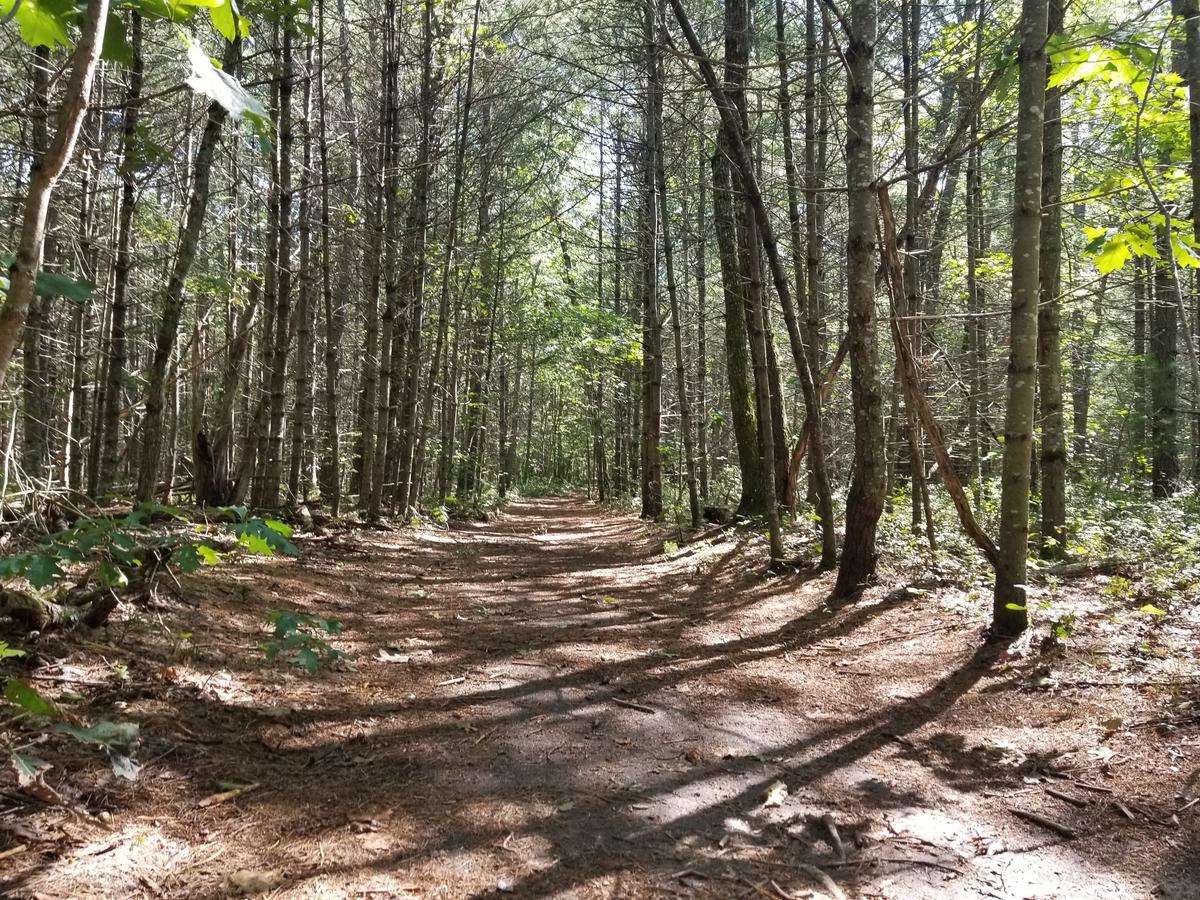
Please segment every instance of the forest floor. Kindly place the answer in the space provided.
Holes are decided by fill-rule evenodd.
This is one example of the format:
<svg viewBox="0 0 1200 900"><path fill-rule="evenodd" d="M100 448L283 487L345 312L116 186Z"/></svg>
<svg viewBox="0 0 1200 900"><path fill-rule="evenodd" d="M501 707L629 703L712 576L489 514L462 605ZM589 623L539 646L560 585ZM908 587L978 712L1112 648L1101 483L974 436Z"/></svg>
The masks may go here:
<svg viewBox="0 0 1200 900"><path fill-rule="evenodd" d="M696 897L1077 898L1200 897L1200 687L1200 619L1140 639L1112 624L1095 582L1076 583L1081 618L1064 649L1033 642L1001 652L982 642L987 600L895 570L853 605L828 606L832 574L765 575L760 537L730 530L692 540L571 497L515 502L491 521L438 529L345 531L304 541L299 559L247 559L188 578L158 609L124 610L104 634L43 638L35 684L83 713L138 722L140 778L115 779L102 760L56 735L38 754L56 763L46 778L71 806L32 805L10 775L0 798L0 894L20 897L221 897L241 891L284 897ZM312 675L263 655L264 619L275 608L337 617L346 630L329 641L355 656ZM1042 815L1059 830L1019 816Z"/></svg>

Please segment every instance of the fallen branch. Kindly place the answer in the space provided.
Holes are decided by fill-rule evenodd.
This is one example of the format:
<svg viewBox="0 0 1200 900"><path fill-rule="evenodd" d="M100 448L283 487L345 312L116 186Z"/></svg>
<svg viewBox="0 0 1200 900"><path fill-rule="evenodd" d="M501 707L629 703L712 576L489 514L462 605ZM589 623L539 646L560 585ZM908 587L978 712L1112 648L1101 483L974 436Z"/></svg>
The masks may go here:
<svg viewBox="0 0 1200 900"><path fill-rule="evenodd" d="M202 808L206 808L222 804L239 797L260 787L262 785L256 782L233 789L211 795L199 801L198 806Z"/></svg>
<svg viewBox="0 0 1200 900"><path fill-rule="evenodd" d="M1076 838L1077 834L1073 829L1068 826L1035 812L1014 807L1009 807L1009 811L1017 817L1038 825L1046 829L1054 832L1068 839Z"/></svg>
<svg viewBox="0 0 1200 900"><path fill-rule="evenodd" d="M797 869L819 883L824 889L828 893L837 900L846 900L846 895L828 874L816 866L804 863L797 863Z"/></svg>
<svg viewBox="0 0 1200 900"><path fill-rule="evenodd" d="M880 187L878 191L879 209L882 222L881 249L889 283L890 323L905 394L915 411L932 449L945 487L951 498L964 531L981 550L995 569L1001 569L999 551L993 540L978 524L938 424L924 395L911 349L911 342L907 329L907 322L899 316L896 299L902 289L902 273L896 245L896 229L887 187Z"/></svg>
<svg viewBox="0 0 1200 900"><path fill-rule="evenodd" d="M822 824L826 829L830 836L832 845L838 855L839 859L844 860L847 854L839 832L835 818L831 813L825 813L822 817Z"/></svg>
<svg viewBox="0 0 1200 900"><path fill-rule="evenodd" d="M26 851L29 847L28 843L23 843L0 853L0 861L18 855Z"/></svg>
<svg viewBox="0 0 1200 900"><path fill-rule="evenodd" d="M1073 578L1112 573L1127 569L1132 565L1131 561L1119 558L1106 558L1092 561L1070 562L1063 562L1048 567L1042 570L1042 574L1063 578Z"/></svg>
<svg viewBox="0 0 1200 900"><path fill-rule="evenodd" d="M7 616L32 631L42 631L52 628L68 629L80 624L94 629L105 623L118 604L117 598L109 588L101 588L71 597L71 603L61 603L37 597L29 592L14 590L0 590L0 616Z"/></svg>
<svg viewBox="0 0 1200 900"><path fill-rule="evenodd" d="M1045 790L1047 794L1079 808L1083 808L1089 806L1089 801L1073 796L1057 789L1048 786Z"/></svg>
<svg viewBox="0 0 1200 900"><path fill-rule="evenodd" d="M612 702L619 706L650 714L657 714L658 710L652 707L642 704L617 698L612 698Z"/></svg>

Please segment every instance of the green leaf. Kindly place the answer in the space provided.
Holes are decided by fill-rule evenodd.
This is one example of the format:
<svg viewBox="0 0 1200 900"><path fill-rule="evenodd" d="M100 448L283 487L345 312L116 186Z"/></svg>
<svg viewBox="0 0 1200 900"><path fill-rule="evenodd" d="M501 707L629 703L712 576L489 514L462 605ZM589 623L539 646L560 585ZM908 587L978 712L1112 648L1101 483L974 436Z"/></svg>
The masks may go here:
<svg viewBox="0 0 1200 900"><path fill-rule="evenodd" d="M76 303L82 303L93 295L95 287L92 283L77 279L67 274L43 270L36 273L34 289L39 296L62 296ZM14 257L10 254L0 257L0 268L7 272L14 262ZM5 276L2 287L6 290L8 282Z"/></svg>
<svg viewBox="0 0 1200 900"><path fill-rule="evenodd" d="M344 626L341 620L318 618L313 620L314 625L327 633L335 635L343 632Z"/></svg>
<svg viewBox="0 0 1200 900"><path fill-rule="evenodd" d="M77 303L82 303L93 295L95 288L93 284L57 272L39 271L35 281L35 290L39 295L48 296L62 296Z"/></svg>
<svg viewBox="0 0 1200 900"><path fill-rule="evenodd" d="M1006 603L1005 606L1006 609L1014 611L1027 611L1027 606L1014 603Z"/></svg>
<svg viewBox="0 0 1200 900"><path fill-rule="evenodd" d="M235 521L240 522L246 519L249 509L245 506L225 506L223 507L217 507L216 511L227 516Z"/></svg>
<svg viewBox="0 0 1200 900"><path fill-rule="evenodd" d="M104 39L101 56L104 60L128 67L132 66L134 61L132 49L128 42L123 18L118 10L114 9L109 12L105 28Z"/></svg>
<svg viewBox="0 0 1200 900"><path fill-rule="evenodd" d="M31 556L26 577L33 586L40 589L48 586L64 574L53 557L45 553L36 553Z"/></svg>
<svg viewBox="0 0 1200 900"><path fill-rule="evenodd" d="M1139 612L1150 615L1159 616L1165 616L1167 612L1151 604L1146 604L1139 608Z"/></svg>
<svg viewBox="0 0 1200 900"><path fill-rule="evenodd" d="M42 773L52 768L51 764L30 755L17 752L13 752L10 757L11 762L17 778L19 787L25 788L37 782Z"/></svg>
<svg viewBox="0 0 1200 900"><path fill-rule="evenodd" d="M280 534L285 538L290 538L293 533L293 528L280 520L267 518L262 521L268 528Z"/></svg>
<svg viewBox="0 0 1200 900"><path fill-rule="evenodd" d="M104 560L97 568L97 574L106 585L111 588L123 588L128 586L128 578L122 570L111 560Z"/></svg>
<svg viewBox="0 0 1200 900"><path fill-rule="evenodd" d="M177 549L172 555L172 561L176 563L183 572L190 574L198 570L200 566L200 559L195 545L189 544L185 544Z"/></svg>
<svg viewBox="0 0 1200 900"><path fill-rule="evenodd" d="M17 657L21 657L26 655L25 651L10 647L6 641L0 641L0 660Z"/></svg>
<svg viewBox="0 0 1200 900"><path fill-rule="evenodd" d="M308 648L302 648L297 655L297 663L307 670L311 674L316 674L319 668L319 657L314 651Z"/></svg>
<svg viewBox="0 0 1200 900"><path fill-rule="evenodd" d="M81 742L87 744L96 744L128 753L139 740L139 727L136 723L102 720L87 728L82 728L66 723L58 724L54 730L71 735Z"/></svg>
<svg viewBox="0 0 1200 900"><path fill-rule="evenodd" d="M281 531L260 519L253 519L247 522L235 525L234 531L242 545L251 553L269 556L277 552L293 556L299 555L299 551ZM290 533L291 529L282 523L276 523L286 529Z"/></svg>
<svg viewBox="0 0 1200 900"><path fill-rule="evenodd" d="M18 679L10 679L5 687L4 696L11 702L32 714L51 719L62 719L62 713L52 701L44 697L35 689L27 683Z"/></svg>
<svg viewBox="0 0 1200 900"><path fill-rule="evenodd" d="M22 39L32 47L44 46L53 49L60 46L67 47L71 44L67 29L68 25L74 21L77 11L74 5L64 0L21 0L15 15ZM6 19L12 12L15 0L0 0L0 18Z"/></svg>
<svg viewBox="0 0 1200 900"><path fill-rule="evenodd" d="M1103 275L1109 274L1122 268L1133 255L1124 234L1117 234L1108 239L1095 257L1094 261L1097 271Z"/></svg>
<svg viewBox="0 0 1200 900"><path fill-rule="evenodd" d="M209 14L212 22L217 31L228 41L232 42L238 38L249 37L249 25L247 20L240 15L235 0L220 0L209 8Z"/></svg>

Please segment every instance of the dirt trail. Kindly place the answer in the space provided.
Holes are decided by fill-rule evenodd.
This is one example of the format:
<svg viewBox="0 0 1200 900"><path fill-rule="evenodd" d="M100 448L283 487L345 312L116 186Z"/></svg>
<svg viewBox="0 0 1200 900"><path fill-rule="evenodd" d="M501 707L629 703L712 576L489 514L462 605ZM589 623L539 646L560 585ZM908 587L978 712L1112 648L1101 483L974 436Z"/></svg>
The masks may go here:
<svg viewBox="0 0 1200 900"><path fill-rule="evenodd" d="M235 869L263 871L279 897L800 897L828 889L806 865L819 867L848 897L1100 897L1200 896L1196 805L1168 823L1175 787L1200 761L1197 732L1163 736L1151 729L1103 737L1116 704L1131 717L1154 713L1160 698L1132 691L1027 692L1028 676L980 649L980 611L955 611L935 592L875 589L854 606L828 608L830 576L762 578L760 549L728 534L663 553L673 534L570 498L519 502L494 521L444 531L364 532L306 543L300 560L239 564L184 583L199 608L170 611L165 628L191 630L192 654L153 627L112 636L139 687L102 699L142 725L145 771L133 786L95 774L89 802L111 810L112 824L102 829L50 809L34 821L68 836L67 846L0 861L0 888L18 896L220 897ZM292 608L341 618L347 629L335 644L354 653L354 663L313 677L265 663L255 639L268 609ZM1077 832L1073 841L1014 816L1011 807L1040 812ZM203 806L223 781L261 786L225 803ZM1049 785L1086 803L1078 807L1045 794ZM1134 811L1132 823L1110 804L1115 798ZM841 853L830 836L826 815L838 826Z"/></svg>

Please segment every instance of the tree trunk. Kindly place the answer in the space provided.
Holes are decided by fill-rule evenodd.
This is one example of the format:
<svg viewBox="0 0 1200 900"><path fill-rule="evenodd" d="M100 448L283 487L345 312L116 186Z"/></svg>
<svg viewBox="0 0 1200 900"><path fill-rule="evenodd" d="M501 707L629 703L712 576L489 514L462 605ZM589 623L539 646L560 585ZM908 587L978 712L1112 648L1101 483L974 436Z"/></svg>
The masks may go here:
<svg viewBox="0 0 1200 900"><path fill-rule="evenodd" d="M269 408L266 453L259 504L270 507L278 506L280 489L283 482L283 450L286 383L293 325L292 291L293 277L293 230L292 213L294 196L291 170L294 136L291 106L294 76L291 23L284 22L279 26L282 31L279 55L278 163L279 202L277 268L274 323L274 336L265 338L274 341L268 385Z"/></svg>
<svg viewBox="0 0 1200 900"><path fill-rule="evenodd" d="M398 450L399 462L396 496L399 513L406 517L411 509L415 511L419 500L413 481L418 422L417 407L420 390L421 341L424 323L424 299L427 253L428 207L431 180L435 78L432 65L433 17L432 0L425 0L422 31L422 70L419 102L420 128L416 166L414 175L411 250L405 286L406 300L410 318L404 376L403 399L399 417L400 439ZM433 391L430 383L426 391Z"/></svg>
<svg viewBox="0 0 1200 900"><path fill-rule="evenodd" d="M168 365L176 345L178 328L183 309L186 281L197 252L209 197L211 176L216 149L227 112L219 102L211 101L208 106L207 121L193 164L191 192L174 262L164 294L162 310L148 380L141 430L141 458L137 483L138 500L151 501L155 497L162 445L164 389ZM227 43L222 62L225 71L235 74L240 53L240 42Z"/></svg>
<svg viewBox="0 0 1200 900"><path fill-rule="evenodd" d="M740 514L751 515L765 513L764 489L758 457L758 425L751 379L741 276L737 255L736 235L733 217L733 197L729 163L726 155L720 147L712 159L714 228L717 240L722 276L724 305L723 309L726 368L729 390L731 415L741 477L741 493L737 509Z"/></svg>
<svg viewBox="0 0 1200 900"><path fill-rule="evenodd" d="M704 230L706 211L706 184L704 156L700 154L697 167L698 197L696 231L694 238L695 255L697 346L697 369L696 374L697 396L696 408L698 412L697 445L699 487L702 505L706 503L710 495L708 445L709 421L707 387L708 373L706 324L708 311L707 304L707 267L706 263L707 247Z"/></svg>
<svg viewBox="0 0 1200 900"><path fill-rule="evenodd" d="M1042 558L1061 559L1066 553L1066 490L1067 454L1063 408L1060 278L1061 250L1062 121L1061 87L1047 88L1042 165L1042 212L1039 265L1040 299L1038 311L1038 393L1041 410L1041 508L1040 549ZM1049 0L1048 27L1050 36L1058 35L1063 29L1063 0Z"/></svg>
<svg viewBox="0 0 1200 900"><path fill-rule="evenodd" d="M996 635L1006 637L1021 633L1028 625L1026 570L1028 547L1031 447L1034 428L1034 406L1037 375L1037 348L1042 189L1043 135L1047 73L1046 38L1049 0L1023 0L1020 24L1019 87L1014 188L1010 339L998 544L999 556L993 602L993 627Z"/></svg>
<svg viewBox="0 0 1200 900"><path fill-rule="evenodd" d="M30 307L34 301L36 276L41 266L49 208L57 183L71 158L87 109L98 61L103 44L109 6L108 0L90 0L81 20L78 40L72 57L71 68L59 111L55 135L34 165L25 201L20 235L14 260L8 270L9 284L6 298L0 310L0 389L4 384L8 367L19 343Z"/></svg>
<svg viewBox="0 0 1200 900"><path fill-rule="evenodd" d="M294 501L307 502L313 484L312 441L314 411L313 374L315 343L313 329L315 306L313 302L312 206L314 186L312 170L312 115L315 45L311 36L305 43L302 109L302 155L300 191L301 199L298 224L299 240L299 268L297 310L297 341L295 393L291 426L292 431L288 475L288 495ZM315 36L314 11L310 6L307 25L310 34Z"/></svg>
<svg viewBox="0 0 1200 900"><path fill-rule="evenodd" d="M845 541L834 596L849 597L861 588L874 573L876 562L876 529L883 507L885 453L875 314L875 225L877 217L873 159L874 61L877 26L876 0L854 0L851 7L850 36L847 45L848 78L846 159L849 202L847 259L849 356L851 365L851 393L855 434L854 468L847 500Z"/></svg>
<svg viewBox="0 0 1200 900"><path fill-rule="evenodd" d="M654 175L657 187L663 251L676 361L675 372L679 406L679 426L681 434L688 494L688 505L691 528L698 529L701 525L701 508L697 478L691 407L687 382L682 333L682 327L674 264L674 254L670 226L665 165L661 150L655 154ZM661 139L663 124L661 94L657 94L654 101L655 133ZM662 76L660 58L653 63L658 69L656 82L661 89Z"/></svg>
<svg viewBox="0 0 1200 900"><path fill-rule="evenodd" d="M1165 235L1165 229L1160 226L1158 248L1160 258L1155 267L1154 297L1150 312L1148 367L1150 387L1150 426L1151 484L1153 497L1161 499L1171 496L1179 488L1180 464L1177 440L1178 374L1177 370L1178 336L1178 314L1174 296L1173 276L1170 268L1172 250Z"/></svg>
<svg viewBox="0 0 1200 900"><path fill-rule="evenodd" d="M656 0L644 0L643 33L646 45L646 90L644 120L644 143L642 164L641 233L641 285L643 352L641 407L642 417L641 442L641 517L655 521L661 521L663 514L661 446L662 324L659 311L658 244L660 228L656 178L655 174L661 149L661 137L658 126L662 94L660 52L658 37Z"/></svg>
<svg viewBox="0 0 1200 900"><path fill-rule="evenodd" d="M120 431L120 410L123 403L127 362L126 329L128 288L132 258L133 220L136 198L136 179L132 160L135 153L143 76L142 36L143 26L141 14L135 10L130 13L128 37L132 55L123 116L122 163L120 171L121 189L107 349L106 380L101 416L99 469L97 481L98 490L103 493L112 490L116 476Z"/></svg>

